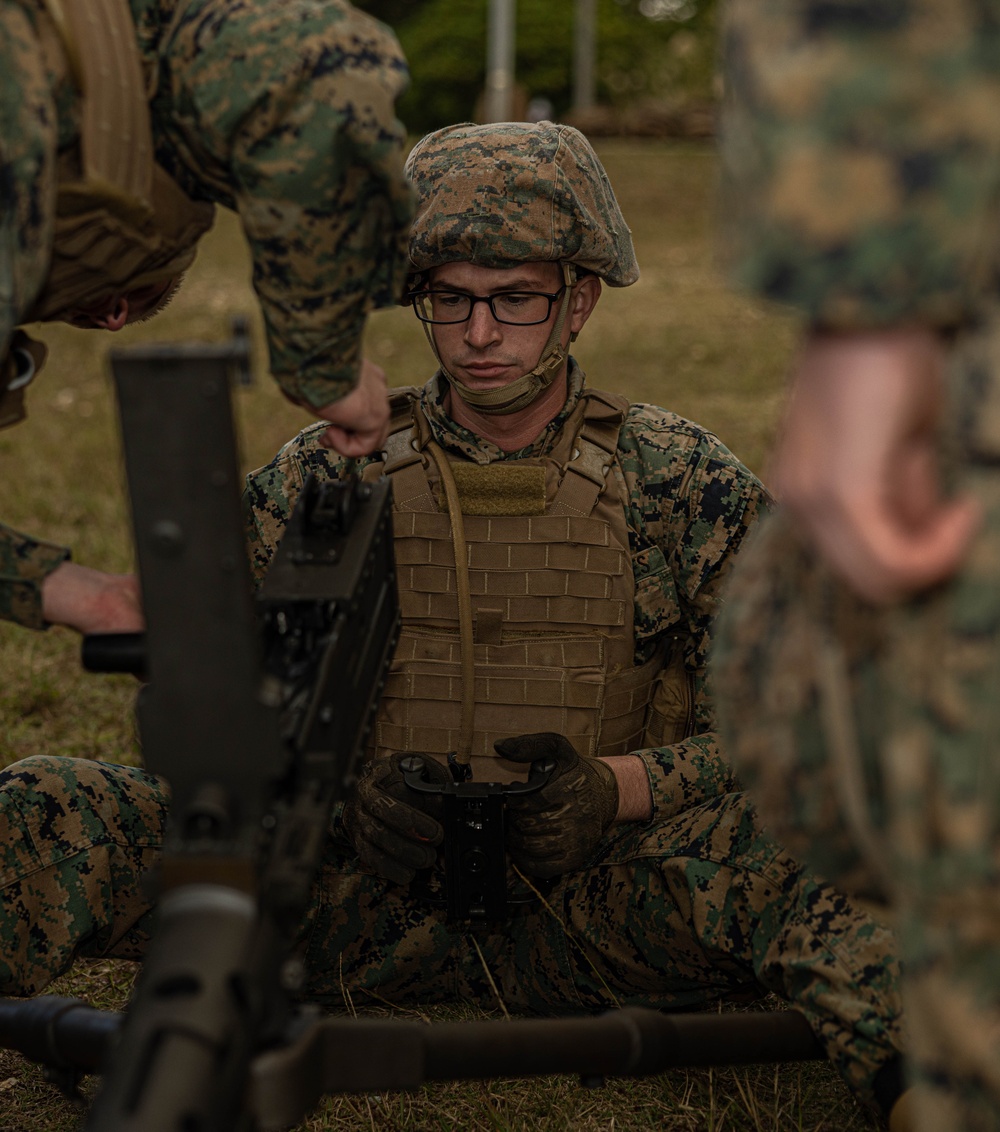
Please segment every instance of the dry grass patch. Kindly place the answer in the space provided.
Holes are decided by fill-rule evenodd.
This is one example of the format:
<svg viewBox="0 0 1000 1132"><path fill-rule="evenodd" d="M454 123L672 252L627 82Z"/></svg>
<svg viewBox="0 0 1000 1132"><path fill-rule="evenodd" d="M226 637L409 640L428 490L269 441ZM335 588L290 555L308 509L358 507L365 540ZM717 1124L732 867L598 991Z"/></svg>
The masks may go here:
<svg viewBox="0 0 1000 1132"><path fill-rule="evenodd" d="M571 1076L429 1084L412 1092L389 1092L329 1097L294 1132L343 1132L369 1129L373 1132L606 1132L871 1132L879 1126L860 1109L829 1066L822 1062L797 1065L672 1071L649 1079L612 1079L599 1087L583 1087ZM0 1050L0 1132L69 1132L81 1126L85 1110L65 1099L44 1077L41 1070L12 1053ZM123 962L83 961L50 988L51 993L79 996L105 1009L123 1009L137 965ZM504 1025L501 1013L456 1006L391 1012L375 1006L365 1014L432 1022L492 1019ZM96 1078L87 1077L80 1086L84 1098L91 1098L96 1088Z"/></svg>

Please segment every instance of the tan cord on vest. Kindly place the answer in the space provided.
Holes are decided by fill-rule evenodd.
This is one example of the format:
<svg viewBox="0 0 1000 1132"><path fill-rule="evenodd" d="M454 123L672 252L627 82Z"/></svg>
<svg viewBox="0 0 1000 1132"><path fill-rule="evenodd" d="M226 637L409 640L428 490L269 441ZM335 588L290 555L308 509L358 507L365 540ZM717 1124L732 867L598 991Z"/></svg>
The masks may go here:
<svg viewBox="0 0 1000 1132"><path fill-rule="evenodd" d="M46 0L47 10L66 51L71 70L79 65L82 99L80 127L84 183L128 217L135 212L144 217L150 211L153 176L153 148L150 115L135 27L127 0L93 0L85 5Z"/></svg>
<svg viewBox="0 0 1000 1132"><path fill-rule="evenodd" d="M818 687L821 717L835 768L835 781L838 795L848 825L873 870L877 873L885 891L892 892L893 886L886 847L872 823L866 799L861 753L852 720L851 697L843 650L829 638L824 638L819 645Z"/></svg>
<svg viewBox="0 0 1000 1132"><path fill-rule="evenodd" d="M73 83L80 94L86 94L85 87L84 71L80 56L80 52L64 7L61 0L43 0L43 5L51 20L63 49Z"/></svg>
<svg viewBox="0 0 1000 1132"><path fill-rule="evenodd" d="M462 679L462 704L459 737L455 758L460 765L468 766L471 758L475 701L475 677L473 623L467 547L461 507L456 483L446 456L437 444L431 440L426 446L438 469L448 505L456 570L456 587L458 604Z"/></svg>

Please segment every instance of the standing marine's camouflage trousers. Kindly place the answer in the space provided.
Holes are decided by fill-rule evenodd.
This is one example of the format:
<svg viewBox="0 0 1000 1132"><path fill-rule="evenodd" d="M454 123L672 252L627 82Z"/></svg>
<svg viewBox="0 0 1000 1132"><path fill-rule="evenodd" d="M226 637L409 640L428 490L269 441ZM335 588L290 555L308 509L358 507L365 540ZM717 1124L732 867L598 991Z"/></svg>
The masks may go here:
<svg viewBox="0 0 1000 1132"><path fill-rule="evenodd" d="M813 880L763 832L741 794L725 794L659 824L622 826L606 838L593 865L555 881L541 901L518 910L499 930L453 928L438 910L362 869L352 851L333 835L300 942L309 972L307 995L330 1002L431 1002L465 998L491 1005L499 997L512 1012L569 1013L632 1005L677 1009L704 1007L731 993L769 989L802 1009L844 1079L863 1100L871 1102L878 1070L895 1063L899 1044L898 974L893 936L838 892ZM33 757L0 772L0 861L3 867L0 930L0 993L30 994L40 990L78 955L139 958L148 940L152 916L143 894L142 875L156 863L167 799L162 784L139 770L80 760Z"/></svg>
<svg viewBox="0 0 1000 1132"><path fill-rule="evenodd" d="M952 582L905 604L889 608L869 606L849 593L797 539L790 520L779 515L766 523L735 572L717 639L715 679L729 749L766 824L789 850L843 889L887 903L900 934L908 1036L919 1093L920 1129L1000 1130L1000 319L995 313L957 343L952 355L955 424L943 446L945 466L957 490L975 495L984 509L983 525L961 572Z"/></svg>

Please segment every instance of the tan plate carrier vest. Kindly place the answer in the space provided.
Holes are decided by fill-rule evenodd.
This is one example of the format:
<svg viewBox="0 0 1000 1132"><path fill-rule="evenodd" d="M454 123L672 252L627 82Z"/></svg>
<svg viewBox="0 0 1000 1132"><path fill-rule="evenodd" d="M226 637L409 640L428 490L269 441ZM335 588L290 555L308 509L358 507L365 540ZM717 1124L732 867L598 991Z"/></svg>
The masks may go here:
<svg viewBox="0 0 1000 1132"><path fill-rule="evenodd" d="M52 257L45 286L29 314L31 319L47 319L94 300L102 294L130 290L181 274L194 260L197 241L213 223L214 205L192 201L154 160L149 104L158 77L155 65L145 75L128 0L33 0L49 21L41 23L39 44L51 74L69 74L80 96L80 145L58 157L58 188ZM184 5L178 4L174 20L184 13Z"/></svg>
<svg viewBox="0 0 1000 1132"><path fill-rule="evenodd" d="M54 85L68 76L80 98L80 145L57 155L57 187L52 248L44 286L23 321L55 319L75 308L118 294L179 276L193 263L198 240L212 225L215 209L210 203L192 201L154 160L149 104L158 77L155 64L145 76L128 0L21 0L35 16L41 60ZM19 330L0 363L0 429L17 423L25 418L25 388L44 365L46 349ZM178 3L174 20L184 12L184 5Z"/></svg>
<svg viewBox="0 0 1000 1132"><path fill-rule="evenodd" d="M493 741L513 735L547 731L564 733L582 755L607 757L679 740L689 717L690 685L679 658L670 665L662 652L638 668L634 663L634 585L620 471L615 469L619 431L629 405L623 397L586 389L548 456L483 465L449 461L436 444L416 401L416 389L396 393L385 463L368 466L363 477L391 476L394 502L394 538L403 626L375 729L375 755L403 751L470 759L476 781L507 781L524 776L525 769L496 756ZM669 721L649 706L654 699L681 706Z"/></svg>

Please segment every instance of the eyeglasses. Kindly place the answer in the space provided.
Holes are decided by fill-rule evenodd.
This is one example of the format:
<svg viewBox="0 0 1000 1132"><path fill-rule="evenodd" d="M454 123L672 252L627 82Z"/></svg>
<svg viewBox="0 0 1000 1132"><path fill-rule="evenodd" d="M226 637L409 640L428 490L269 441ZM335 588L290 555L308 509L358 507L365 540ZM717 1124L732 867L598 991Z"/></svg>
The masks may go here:
<svg viewBox="0 0 1000 1132"><path fill-rule="evenodd" d="M409 293L417 317L423 322L435 324L461 324L471 318L476 303L485 303L497 322L510 325L533 325L543 323L549 319L553 303L561 297L567 287L564 286L554 293L523 291L500 292L490 296L480 296L449 290L418 290Z"/></svg>

